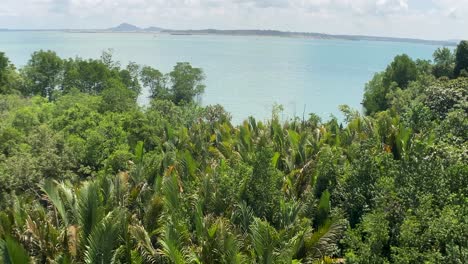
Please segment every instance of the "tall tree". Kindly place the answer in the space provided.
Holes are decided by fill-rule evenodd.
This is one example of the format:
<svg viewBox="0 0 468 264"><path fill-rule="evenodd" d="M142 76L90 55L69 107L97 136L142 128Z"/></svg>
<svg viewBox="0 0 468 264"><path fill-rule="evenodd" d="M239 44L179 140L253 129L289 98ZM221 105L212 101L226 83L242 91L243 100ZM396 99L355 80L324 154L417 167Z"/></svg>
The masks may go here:
<svg viewBox="0 0 468 264"><path fill-rule="evenodd" d="M444 48L439 48L434 52L433 56L435 64L433 69L433 73L436 78L443 77L443 76L451 78L453 77L453 75L455 64L455 57L451 50L446 47L442 47Z"/></svg>
<svg viewBox="0 0 468 264"><path fill-rule="evenodd" d="M1 52L0 53L0 94L8 94L18 88L16 83L17 77L17 72L14 65L9 61L8 57L6 57L5 53Z"/></svg>
<svg viewBox="0 0 468 264"><path fill-rule="evenodd" d="M388 104L386 96L389 91L389 87L383 84L384 73L378 73L374 75L372 80L368 82L365 86L364 93L363 105L366 114L370 115L379 111L384 110L388 108Z"/></svg>
<svg viewBox="0 0 468 264"><path fill-rule="evenodd" d="M41 51L34 52L22 72L27 82L23 92L29 95L40 95L47 98L52 99L53 91L59 86L63 73L63 61L54 51L47 51L39 50Z"/></svg>
<svg viewBox="0 0 468 264"><path fill-rule="evenodd" d="M463 74L463 73L467 75L468 77L468 41L461 41L458 46L457 49L455 61L455 66L454 75L457 77Z"/></svg>
<svg viewBox="0 0 468 264"><path fill-rule="evenodd" d="M64 85L63 90L67 91L72 88L76 88L83 92L93 94L98 94L103 91L106 87L107 81L113 77L113 73L106 64L99 60L84 60L80 58L75 59L67 61L65 69L64 78Z"/></svg>
<svg viewBox="0 0 468 264"><path fill-rule="evenodd" d="M410 82L416 80L418 74L417 65L408 55L404 54L403 55L399 55L395 57L393 62L388 66L385 72L383 81L385 86L389 87L393 81L397 84L399 88L406 89Z"/></svg>
<svg viewBox="0 0 468 264"><path fill-rule="evenodd" d="M153 68L149 66L144 66L140 73L140 79L143 85L149 89L150 93L150 98L155 99L155 98L160 99L165 99L169 97L169 92L167 86L167 78L160 71Z"/></svg>
<svg viewBox="0 0 468 264"><path fill-rule="evenodd" d="M9 60L5 55L5 53L1 52L0 53L0 87L4 86L6 83L7 75L7 71L10 64Z"/></svg>
<svg viewBox="0 0 468 264"><path fill-rule="evenodd" d="M177 63L172 72L169 73L170 80L172 85L173 102L176 104L190 103L194 101L196 97L204 92L205 86L203 83L205 77L202 69L193 67L188 63Z"/></svg>

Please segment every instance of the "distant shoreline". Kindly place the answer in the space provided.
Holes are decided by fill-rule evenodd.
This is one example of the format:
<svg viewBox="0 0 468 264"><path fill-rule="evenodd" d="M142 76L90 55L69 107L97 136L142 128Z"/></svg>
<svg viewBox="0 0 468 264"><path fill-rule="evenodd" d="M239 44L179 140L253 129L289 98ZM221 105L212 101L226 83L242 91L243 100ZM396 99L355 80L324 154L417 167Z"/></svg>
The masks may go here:
<svg viewBox="0 0 468 264"><path fill-rule="evenodd" d="M339 35L319 33L295 32L291 32L271 30L219 30L215 29L193 30L173 30L163 29L158 31L144 30L134 30L130 31L106 29L23 29L0 29L0 32L53 32L76 33L104 33L113 34L117 33L136 34L158 34L184 36L197 35L243 36L268 37L275 37L298 38L322 40L337 40L360 41L380 41L389 42L408 43L434 45L447 46L455 46L459 43L449 40L445 41L441 40L431 40L419 39L375 36L357 35Z"/></svg>

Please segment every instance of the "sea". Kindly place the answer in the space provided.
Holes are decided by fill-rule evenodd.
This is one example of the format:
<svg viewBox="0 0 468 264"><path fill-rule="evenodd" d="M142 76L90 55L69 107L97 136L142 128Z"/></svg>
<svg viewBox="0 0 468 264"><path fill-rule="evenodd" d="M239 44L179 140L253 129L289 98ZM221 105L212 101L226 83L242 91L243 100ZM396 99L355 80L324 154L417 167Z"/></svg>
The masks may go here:
<svg viewBox="0 0 468 264"><path fill-rule="evenodd" d="M88 33L41 31L0 31L0 51L4 52L18 68L25 65L34 51L43 50L52 50L62 57L99 58L104 50L112 49L115 58L124 66L129 62L152 66L164 73L170 72L176 62L190 62L192 66L202 68L206 76L206 89L200 101L204 105L220 104L231 114L234 123L240 123L251 115L258 120L266 120L271 117L273 108L278 105L282 106L281 118L285 120L295 117L308 119L309 113L315 113L325 121L334 116L340 118L339 105L345 104L362 112L362 100L365 85L375 73L384 70L396 55L406 53L414 59L431 59L433 52L439 47L434 45L397 42L371 41L333 40L273 37L200 35L181 35L138 33ZM148 91L144 91L138 100L143 107L149 103Z"/></svg>

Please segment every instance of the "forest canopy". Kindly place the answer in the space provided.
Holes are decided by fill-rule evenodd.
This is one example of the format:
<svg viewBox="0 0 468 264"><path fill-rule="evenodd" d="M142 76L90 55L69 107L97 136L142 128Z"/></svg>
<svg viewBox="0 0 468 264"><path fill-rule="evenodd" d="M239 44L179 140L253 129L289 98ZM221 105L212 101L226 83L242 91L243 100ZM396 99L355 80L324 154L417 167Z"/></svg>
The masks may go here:
<svg viewBox="0 0 468 264"><path fill-rule="evenodd" d="M54 51L36 51L24 67L18 69L0 51L0 263L329 263L468 263L468 253L468 42L462 41L455 52L447 48L436 49L433 61L414 60L406 55L399 55L383 72L377 73L366 86L363 98L364 114L345 105L339 107L345 118L341 121L333 117L325 121L313 113L307 118L280 120L280 106L274 109L270 120L258 121L252 116L240 124L232 124L230 115L220 105L200 106L199 99L205 90L203 70L186 63L179 63L166 75L153 67L130 63L124 67L106 50L100 59L60 58ZM150 104L143 107L136 102L143 89L150 91Z"/></svg>

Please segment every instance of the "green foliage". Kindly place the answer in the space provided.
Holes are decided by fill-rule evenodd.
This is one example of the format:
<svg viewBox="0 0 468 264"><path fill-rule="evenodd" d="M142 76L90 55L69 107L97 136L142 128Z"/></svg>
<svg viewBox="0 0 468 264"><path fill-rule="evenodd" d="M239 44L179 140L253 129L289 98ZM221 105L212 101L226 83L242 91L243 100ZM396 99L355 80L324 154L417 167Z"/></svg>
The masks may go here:
<svg viewBox="0 0 468 264"><path fill-rule="evenodd" d="M462 109L467 112L468 108L467 100L468 96L468 78L458 78L458 79L446 81L440 81L435 83L427 88L425 103L438 117L443 118L450 112L456 109Z"/></svg>
<svg viewBox="0 0 468 264"><path fill-rule="evenodd" d="M320 226L324 224L327 219L330 212L330 194L328 190L325 190L322 194L320 198L317 210L316 220L314 224L316 225L314 226Z"/></svg>
<svg viewBox="0 0 468 264"><path fill-rule="evenodd" d="M457 77L461 76L468 77L466 74L468 74L468 41L461 41L457 47L457 50L455 56L455 64L454 75Z"/></svg>
<svg viewBox="0 0 468 264"><path fill-rule="evenodd" d="M19 74L17 73L15 68L13 64L11 64L9 60L3 52L0 52L0 94L11 94L18 93L20 80L21 80Z"/></svg>
<svg viewBox="0 0 468 264"><path fill-rule="evenodd" d="M10 62L8 58L6 57L4 52L0 52L0 87L3 87L7 82L7 78L6 76L8 67L10 66Z"/></svg>
<svg viewBox="0 0 468 264"><path fill-rule="evenodd" d="M268 264L274 263L275 257L275 248L278 246L279 236L277 232L274 228L270 226L268 222L262 221L256 217L250 228L250 235L253 242L253 247L255 252L255 256L257 263L261 263Z"/></svg>
<svg viewBox="0 0 468 264"><path fill-rule="evenodd" d="M125 215L120 212L110 213L104 217L99 225L94 228L88 239L88 245L87 249L85 253L85 263L91 264L96 263L110 263L113 258L114 252L116 245L118 245L117 241L122 238L121 232L124 231L125 219Z"/></svg>
<svg viewBox="0 0 468 264"><path fill-rule="evenodd" d="M389 224L384 213L382 212L374 212L365 216L359 226L347 233L345 240L346 245L349 248L346 253L347 262L352 263L389 263L386 258L389 254Z"/></svg>
<svg viewBox="0 0 468 264"><path fill-rule="evenodd" d="M433 68L433 74L436 78L445 77L452 78L454 74L455 62L455 56L449 48L445 47L444 48L440 48L435 51L433 55L434 60L435 64Z"/></svg>
<svg viewBox="0 0 468 264"><path fill-rule="evenodd" d="M404 89L408 88L411 82L416 81L421 71L424 72L424 69L418 68L418 64L413 61L408 55L404 54L395 57L393 61L384 72L376 74L370 82L366 84L363 103L366 114L371 115L377 112L387 110L389 106L388 94L396 90L397 88Z"/></svg>
<svg viewBox="0 0 468 264"><path fill-rule="evenodd" d="M385 71L383 78L383 83L386 87L390 87L391 83L396 83L398 87L403 89L408 87L409 83L416 80L418 73L417 65L408 55L404 54L403 55L399 55L395 57L393 62L389 65Z"/></svg>
<svg viewBox="0 0 468 264"><path fill-rule="evenodd" d="M178 63L169 74L171 85L172 100L175 104L192 103L196 97L200 95L204 92L205 87L202 83L205 78L202 69L193 67L188 63Z"/></svg>
<svg viewBox="0 0 468 264"><path fill-rule="evenodd" d="M281 178L279 172L273 167L271 165L272 154L270 150L265 149L261 150L258 150L253 167L252 175L246 180L244 190L242 197L253 210L258 217L263 217L271 221L273 220L273 216L278 209L280 193L279 187Z"/></svg>
<svg viewBox="0 0 468 264"><path fill-rule="evenodd" d="M81 232L83 239L87 239L91 234L94 229L99 223L104 216L103 208L101 207L102 199L100 196L100 192L98 184L94 182L85 184L81 189L77 197L77 211L78 215L77 220L81 227Z"/></svg>
<svg viewBox="0 0 468 264"><path fill-rule="evenodd" d="M148 88L150 93L150 98L162 100L172 100L177 105L193 103L204 91L205 87L202 82L205 78L202 69L193 67L188 63L177 63L171 72L165 75L164 75L159 71L149 66L143 67L140 74L140 78L144 86Z"/></svg>
<svg viewBox="0 0 468 264"><path fill-rule="evenodd" d="M379 111L382 111L388 108L388 104L386 96L390 91L390 90L394 89L394 86L391 87L385 84L384 83L385 73L379 73L374 76L372 80L366 84L365 89L363 104L364 108L365 108L366 114L370 115Z"/></svg>
<svg viewBox="0 0 468 264"><path fill-rule="evenodd" d="M29 263L30 261L30 257L29 257L27 252L20 243L19 243L12 238L8 236L4 240L0 240L0 260L2 260L2 263L8 264L12 264Z"/></svg>
<svg viewBox="0 0 468 264"><path fill-rule="evenodd" d="M39 95L52 100L54 90L59 86L61 79L61 73L63 65L63 61L54 51L45 51L41 50L32 54L31 58L22 70L22 74L27 82L22 92L26 95Z"/></svg>
<svg viewBox="0 0 468 264"><path fill-rule="evenodd" d="M434 53L435 64L398 55L385 72L376 74L366 86L363 103L368 117L346 106L339 107L345 117L342 125L336 117L324 122L313 113L308 120L280 120L281 106L275 106L270 120L259 122L252 117L239 124L233 124L229 114L220 105L203 107L194 103L203 90L203 71L186 63L177 64L169 74L131 63L123 69L107 50L100 59L60 59L52 52L37 51L26 67L17 71L0 52L0 263L341 263L345 258L347 263L466 263L468 258L468 245L466 241L468 197L467 134L467 78L448 79L454 56L447 48ZM142 87L150 90L153 97L148 107L139 107L136 101Z"/></svg>
<svg viewBox="0 0 468 264"><path fill-rule="evenodd" d="M129 110L134 107L135 107L134 103L136 100L137 95L131 90L126 87L118 80L113 79L108 81L108 88L104 89L101 94L103 101L103 103L101 107L101 111L104 112L110 111L111 112L124 112Z"/></svg>
<svg viewBox="0 0 468 264"><path fill-rule="evenodd" d="M159 71L149 66L144 66L141 71L141 81L143 85L149 89L150 93L150 97L154 99L169 99L170 97L169 92L167 86L167 78Z"/></svg>

